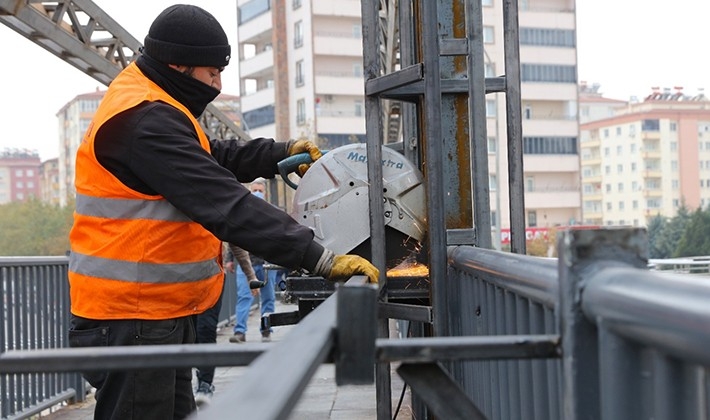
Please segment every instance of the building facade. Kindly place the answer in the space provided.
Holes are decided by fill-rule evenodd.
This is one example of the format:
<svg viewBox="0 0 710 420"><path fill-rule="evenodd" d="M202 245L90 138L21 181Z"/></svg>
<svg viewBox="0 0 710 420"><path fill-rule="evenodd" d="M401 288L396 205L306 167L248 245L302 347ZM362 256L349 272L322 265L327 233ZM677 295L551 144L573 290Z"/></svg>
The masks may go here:
<svg viewBox="0 0 710 420"><path fill-rule="evenodd" d="M0 204L4 204L12 202L21 202L32 198L39 199L41 195L40 186L40 158L38 152L34 151L13 149L0 150Z"/></svg>
<svg viewBox="0 0 710 420"><path fill-rule="evenodd" d="M60 205L59 166L59 158L53 158L41 163L40 172L40 180L41 200L46 203L54 205Z"/></svg>
<svg viewBox="0 0 710 420"><path fill-rule="evenodd" d="M584 123L581 127L583 218L585 223L608 226L627 225L645 227L654 216L674 217L683 204L692 211L698 208L704 208L710 204L710 102L702 92L690 95L684 94L680 88L675 91L654 89L653 93L640 102L629 103L617 110L614 116Z"/></svg>
<svg viewBox="0 0 710 420"><path fill-rule="evenodd" d="M247 127L252 135L282 139L304 137L319 141L323 147L334 147L365 139L364 84L362 66L361 3L354 0L238 0L238 51L243 112ZM524 159L527 223L531 227L557 226L579 223L581 202L579 178L576 29L575 4L574 0L528 0L521 3L519 16L522 87ZM509 227L507 157L506 137L505 100L502 94L488 95L487 111L491 176L491 199L496 226ZM484 7L484 36L487 76L504 75L503 13L501 0L481 0Z"/></svg>

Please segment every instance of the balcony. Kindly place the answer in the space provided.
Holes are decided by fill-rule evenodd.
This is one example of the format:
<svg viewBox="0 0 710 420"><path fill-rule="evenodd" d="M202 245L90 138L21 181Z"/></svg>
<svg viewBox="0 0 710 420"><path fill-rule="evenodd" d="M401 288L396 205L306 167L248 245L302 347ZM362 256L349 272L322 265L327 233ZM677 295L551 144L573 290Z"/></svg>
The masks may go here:
<svg viewBox="0 0 710 420"><path fill-rule="evenodd" d="M273 50L266 50L248 59L244 60L239 63L240 78L259 78L269 73L273 73L273 68L274 64L273 59Z"/></svg>
<svg viewBox="0 0 710 420"><path fill-rule="evenodd" d="M240 43L247 43L254 38L256 38L263 34L272 30L272 13L270 10L238 26L238 38Z"/></svg>
<svg viewBox="0 0 710 420"><path fill-rule="evenodd" d="M275 93L274 88L266 88L253 93L241 96L241 109L242 113L243 113L269 105L273 105L275 102Z"/></svg>
<svg viewBox="0 0 710 420"><path fill-rule="evenodd" d="M549 136L552 132L556 136L561 136L578 137L578 125L576 117L573 116L567 117L558 116L560 117L540 118L534 117L530 119L523 119L523 131L525 136Z"/></svg>
<svg viewBox="0 0 710 420"><path fill-rule="evenodd" d="M362 76L356 77L350 73L318 72L315 77L315 92L320 95L346 95L351 96L364 97L364 79Z"/></svg>
<svg viewBox="0 0 710 420"><path fill-rule="evenodd" d="M556 83L534 82L521 82L521 97L522 101L529 100L533 101L538 100L551 100L568 101L572 98L577 98L577 85L574 83Z"/></svg>
<svg viewBox="0 0 710 420"><path fill-rule="evenodd" d="M313 47L314 55L342 56L349 57L362 57L363 53L362 38L358 37L354 37L351 33L333 32L318 32L314 34L313 43Z"/></svg>
<svg viewBox="0 0 710 420"><path fill-rule="evenodd" d="M581 204L581 194L578 186L570 186L558 185L560 186L537 187L532 191L525 191L525 204L527 208L543 209L558 208L580 208Z"/></svg>
<svg viewBox="0 0 710 420"><path fill-rule="evenodd" d="M579 172L580 166L579 157L577 154L559 155L533 155L527 154L523 156L524 162L524 168L526 173L539 172Z"/></svg>
<svg viewBox="0 0 710 420"><path fill-rule="evenodd" d="M314 16L320 16L318 15L329 16L357 17L360 18L361 14L361 2L357 0L329 0L327 1L316 1L311 3L312 12Z"/></svg>
<svg viewBox="0 0 710 420"><path fill-rule="evenodd" d="M317 117L317 129L319 133L348 134L365 134L365 120L364 116L357 116L354 112L338 111L319 111Z"/></svg>

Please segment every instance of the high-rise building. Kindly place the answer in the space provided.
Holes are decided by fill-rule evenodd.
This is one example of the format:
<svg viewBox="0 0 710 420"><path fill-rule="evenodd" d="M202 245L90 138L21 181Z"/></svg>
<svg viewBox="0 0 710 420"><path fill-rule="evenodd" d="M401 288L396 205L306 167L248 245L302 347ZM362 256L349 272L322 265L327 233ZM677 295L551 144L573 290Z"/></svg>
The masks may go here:
<svg viewBox="0 0 710 420"><path fill-rule="evenodd" d="M40 199L40 179L39 175L40 167L40 161L39 154L35 151L16 149L5 149L0 151L0 204L12 202L24 201L33 198Z"/></svg>
<svg viewBox="0 0 710 420"><path fill-rule="evenodd" d="M710 100L701 92L690 95L684 94L681 88L660 90L656 88L643 101L630 103L618 108L615 115L581 124L581 149L583 204L583 219L586 224L610 226L617 225L647 226L649 219L656 216L673 217L682 205L692 210L710 205Z"/></svg>
<svg viewBox="0 0 710 420"><path fill-rule="evenodd" d="M60 205L59 170L59 162L58 158L53 158L41 163L40 172L40 182L41 200L46 203L54 205Z"/></svg>
<svg viewBox="0 0 710 420"><path fill-rule="evenodd" d="M243 116L252 135L284 139L304 136L324 143L323 147L333 147L364 139L365 130L361 19L361 3L354 0L238 0L238 52ZM549 227L580 222L581 199L579 181L576 27L575 0L530 0L521 2L519 12L526 216L528 226ZM503 94L490 94L487 103L492 208L504 229L509 227L507 159L505 103ZM504 75L503 20L502 1L481 0L484 7L483 26L486 76Z"/></svg>

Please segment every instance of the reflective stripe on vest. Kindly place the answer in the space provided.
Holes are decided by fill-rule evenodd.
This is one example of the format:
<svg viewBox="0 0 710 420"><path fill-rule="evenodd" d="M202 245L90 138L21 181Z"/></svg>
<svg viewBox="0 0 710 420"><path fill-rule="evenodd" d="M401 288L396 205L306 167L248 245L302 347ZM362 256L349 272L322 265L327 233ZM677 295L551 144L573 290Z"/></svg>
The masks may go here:
<svg viewBox="0 0 710 420"><path fill-rule="evenodd" d="M151 283L169 283L198 281L221 273L221 269L215 259L197 262L173 264L137 263L90 256L72 252L69 265L70 271L88 276L105 278L130 282Z"/></svg>
<svg viewBox="0 0 710 420"><path fill-rule="evenodd" d="M191 221L187 216L165 200L150 200L106 198L93 197L77 193L76 198L76 212L81 215L106 218L119 219L146 219L179 222L189 222Z"/></svg>

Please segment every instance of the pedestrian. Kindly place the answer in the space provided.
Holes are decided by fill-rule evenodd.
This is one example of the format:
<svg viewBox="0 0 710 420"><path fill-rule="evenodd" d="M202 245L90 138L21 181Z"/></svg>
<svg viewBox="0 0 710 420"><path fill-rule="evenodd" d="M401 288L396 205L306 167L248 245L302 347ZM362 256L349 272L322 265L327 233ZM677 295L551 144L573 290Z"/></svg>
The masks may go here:
<svg viewBox="0 0 710 420"><path fill-rule="evenodd" d="M247 324L253 300L257 294L260 298L260 311L262 315L275 312L275 291L272 284L269 284L264 267L264 259L254 254L248 253L251 271L242 269L240 264L236 271L236 281L237 299L235 313L236 319L233 336L229 338L232 343L242 343L246 341ZM249 188L253 195L265 200L266 183L263 178L258 178L251 183ZM264 328L260 331L263 343L271 341L271 328ZM229 244L234 255L247 252L235 245Z"/></svg>
<svg viewBox="0 0 710 420"><path fill-rule="evenodd" d="M207 105L221 92L221 73L228 64L232 53L226 34L212 14L197 6L180 4L168 7L156 17L148 31L141 56L122 70L110 85L77 149L75 171L76 205L70 239L69 276L72 320L68 337L71 347L173 344L195 343L194 317L216 304L223 287L221 242L230 242L280 265L335 279L363 273L376 283L380 272L366 260L354 255L336 255L316 242L312 230L295 222L288 214L251 194L242 184L258 177L273 178L278 171L277 163L290 155L306 152L316 161L322 154L315 144L305 140L278 142L263 137L249 141L209 139L197 121ZM96 390L95 419L183 419L195 410L191 368L146 369L86 372L84 376Z"/></svg>
<svg viewBox="0 0 710 420"><path fill-rule="evenodd" d="M216 303L204 312L196 316L196 343L216 343L218 322L222 304L222 298L224 290L224 281L226 281L227 273L235 273L234 262L234 257L226 242L222 246L222 252L224 267L223 289ZM211 366L201 366L196 368L197 388L194 395L196 404L198 407L210 402L216 388L213 383L215 370L215 366Z"/></svg>

